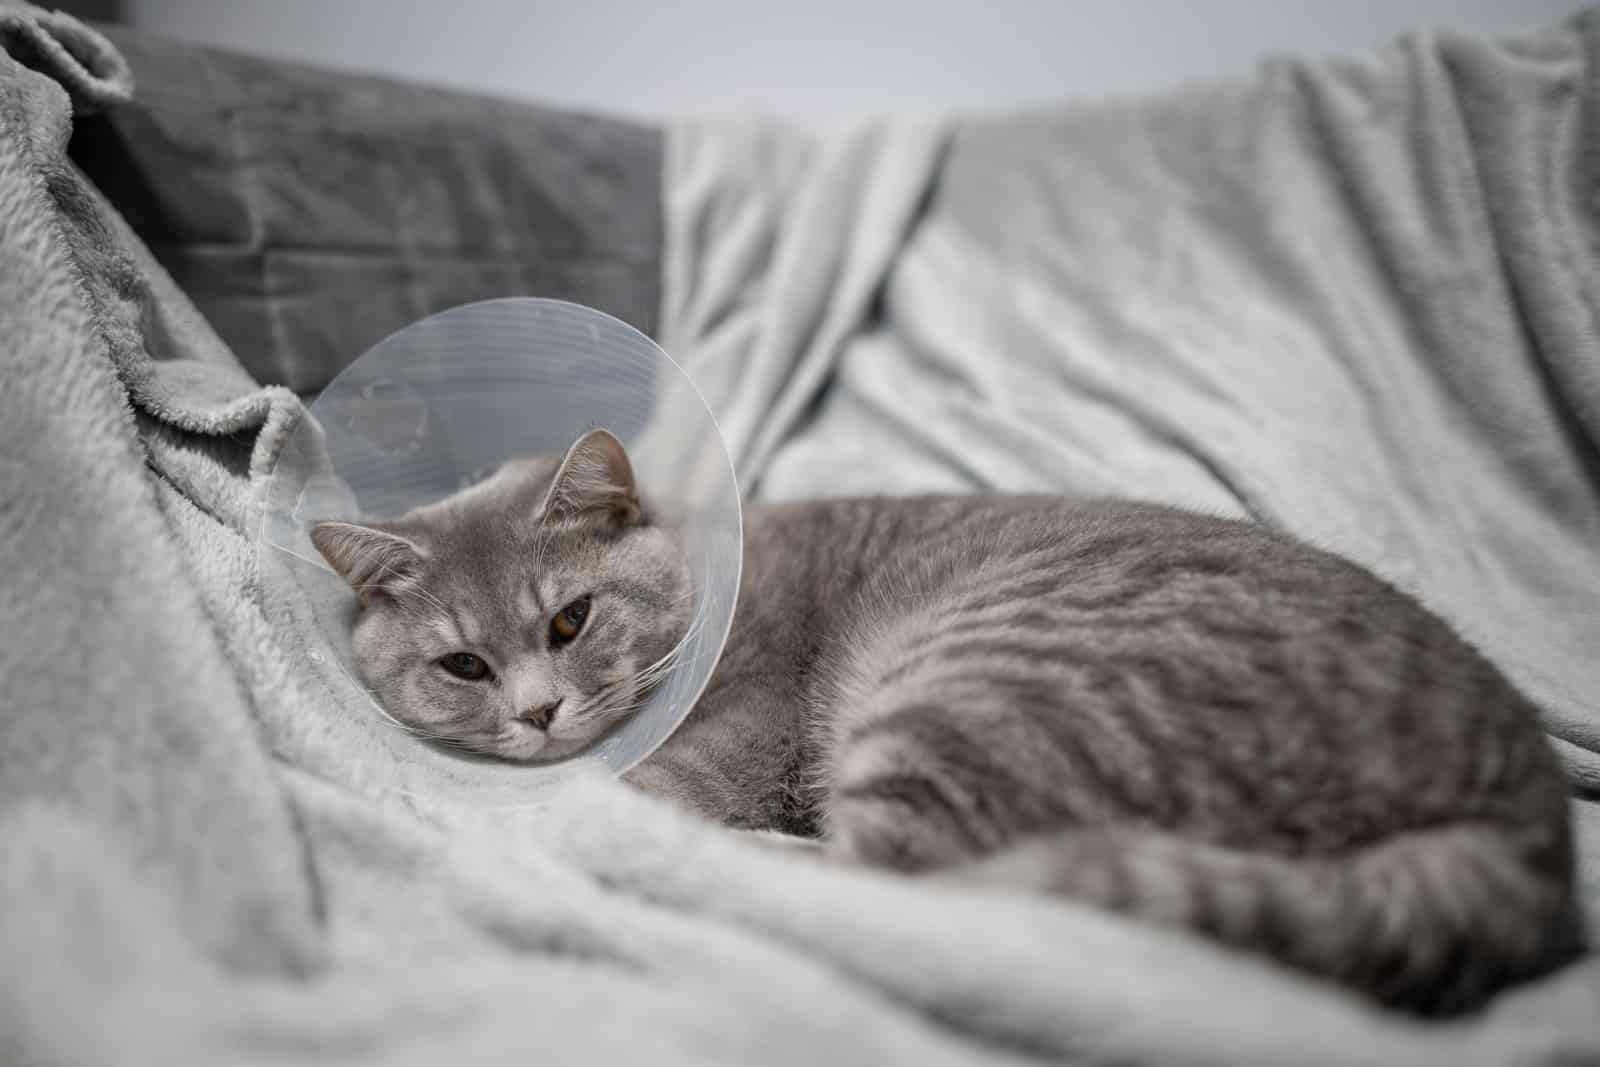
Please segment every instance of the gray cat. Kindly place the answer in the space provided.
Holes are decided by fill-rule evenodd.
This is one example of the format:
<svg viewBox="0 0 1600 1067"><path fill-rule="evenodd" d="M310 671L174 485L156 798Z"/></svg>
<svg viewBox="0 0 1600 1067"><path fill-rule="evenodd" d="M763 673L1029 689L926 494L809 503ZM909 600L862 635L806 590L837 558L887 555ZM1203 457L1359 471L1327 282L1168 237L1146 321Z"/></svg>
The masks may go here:
<svg viewBox="0 0 1600 1067"><path fill-rule="evenodd" d="M1362 990L1389 1006L1438 1014L1471 1008L1504 983L1544 971L1578 948L1565 780L1528 701L1441 620L1359 567L1256 526L1143 504L1004 496L824 501L746 509L744 575L729 645L702 699L666 745L627 776L637 785L724 824L818 838L827 856L906 872L1056 892L1209 935ZM636 710L690 620L688 575L672 534L640 496L622 444L594 430L562 457L514 462L485 483L392 522L318 524L312 539L364 602L354 641L364 675L391 713L421 731L517 760L573 753Z"/></svg>

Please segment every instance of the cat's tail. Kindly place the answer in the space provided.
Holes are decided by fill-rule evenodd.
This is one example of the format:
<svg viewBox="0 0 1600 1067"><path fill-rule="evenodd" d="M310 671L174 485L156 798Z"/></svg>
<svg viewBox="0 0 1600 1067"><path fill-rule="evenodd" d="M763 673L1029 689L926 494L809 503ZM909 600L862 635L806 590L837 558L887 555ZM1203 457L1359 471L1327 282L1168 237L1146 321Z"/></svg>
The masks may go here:
<svg viewBox="0 0 1600 1067"><path fill-rule="evenodd" d="M1526 839L1518 830L1490 824L1467 823L1402 833L1336 858L1307 859L1211 846L1146 829L1068 831L1029 839L950 873L962 881L1059 892L1139 917L1197 930L1231 945L1257 950L1366 992L1392 1007L1435 1015L1469 1010L1505 983L1543 972L1581 949L1583 935L1567 874L1549 861L1551 842Z"/></svg>

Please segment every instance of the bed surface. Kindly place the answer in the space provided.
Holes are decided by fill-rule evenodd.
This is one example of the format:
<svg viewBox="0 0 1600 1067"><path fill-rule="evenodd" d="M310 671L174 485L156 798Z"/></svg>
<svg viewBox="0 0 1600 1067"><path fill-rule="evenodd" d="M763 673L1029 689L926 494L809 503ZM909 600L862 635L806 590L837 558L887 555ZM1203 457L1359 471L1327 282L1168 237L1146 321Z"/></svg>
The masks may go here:
<svg viewBox="0 0 1600 1067"><path fill-rule="evenodd" d="M1600 1057L1600 957L1499 997L1485 1013L1439 1026L1383 1015L1345 994L1201 942L1052 900L919 886L765 850L608 781L583 782L541 808L474 803L472 765L422 759L416 744L348 703L302 602L261 589L254 553L264 479L308 395L382 332L446 303L551 286L651 327L708 394L753 496L995 489L1126 494L1272 522L1357 559L1433 604L1537 699L1572 775L1588 906L1600 905L1600 721L1593 650L1600 646L1600 408L1595 15L1509 42L1420 34L1369 58L1269 63L1248 76L1147 99L1064 104L1010 116L884 119L825 134L777 121L679 122L664 131L495 105L293 70L277 97L273 66L118 36L121 50L67 18L0 6L0 472L0 627L0 959L0 1059L17 1062L391 1063L559 1061L725 1063L1573 1064ZM347 262L380 266L409 282L354 326L338 312L385 282L328 288ZM183 119L162 81L200 68L214 89ZM287 99L316 102L300 126L276 114ZM518 216L514 193L527 184L550 195ZM461 267L489 248L493 270ZM325 108L358 118L319 125Z"/></svg>

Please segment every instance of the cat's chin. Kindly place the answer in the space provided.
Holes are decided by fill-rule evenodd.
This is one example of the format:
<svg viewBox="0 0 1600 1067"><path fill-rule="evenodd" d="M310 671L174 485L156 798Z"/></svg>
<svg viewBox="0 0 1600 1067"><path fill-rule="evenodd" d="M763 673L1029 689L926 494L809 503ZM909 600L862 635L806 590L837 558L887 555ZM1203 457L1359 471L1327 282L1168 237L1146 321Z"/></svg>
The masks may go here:
<svg viewBox="0 0 1600 1067"><path fill-rule="evenodd" d="M544 746L532 759L536 762L546 762L565 758L580 752L590 747L595 739L591 737L578 739L549 738Z"/></svg>
<svg viewBox="0 0 1600 1067"><path fill-rule="evenodd" d="M564 758L582 750L592 744L593 738L555 738L527 723L513 722L504 725L491 750L493 754L501 758L521 762L544 762Z"/></svg>
<svg viewBox="0 0 1600 1067"><path fill-rule="evenodd" d="M502 725L491 749L493 754L502 758L517 761L530 761L542 758L550 758L552 741L545 732L527 723L513 721Z"/></svg>

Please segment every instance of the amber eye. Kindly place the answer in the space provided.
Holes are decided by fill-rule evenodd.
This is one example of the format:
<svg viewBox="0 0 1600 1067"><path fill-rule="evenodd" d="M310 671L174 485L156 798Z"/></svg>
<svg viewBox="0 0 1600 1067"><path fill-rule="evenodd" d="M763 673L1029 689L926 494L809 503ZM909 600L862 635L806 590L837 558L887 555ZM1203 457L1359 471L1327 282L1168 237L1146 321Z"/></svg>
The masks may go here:
<svg viewBox="0 0 1600 1067"><path fill-rule="evenodd" d="M439 664L449 673L465 680L478 680L484 678L490 672L487 663L476 655L465 652L455 652L446 655L439 660Z"/></svg>
<svg viewBox="0 0 1600 1067"><path fill-rule="evenodd" d="M581 631L589 614L590 598L584 597L570 603L560 610L551 620L550 629L551 642L555 645L561 645L572 641Z"/></svg>

